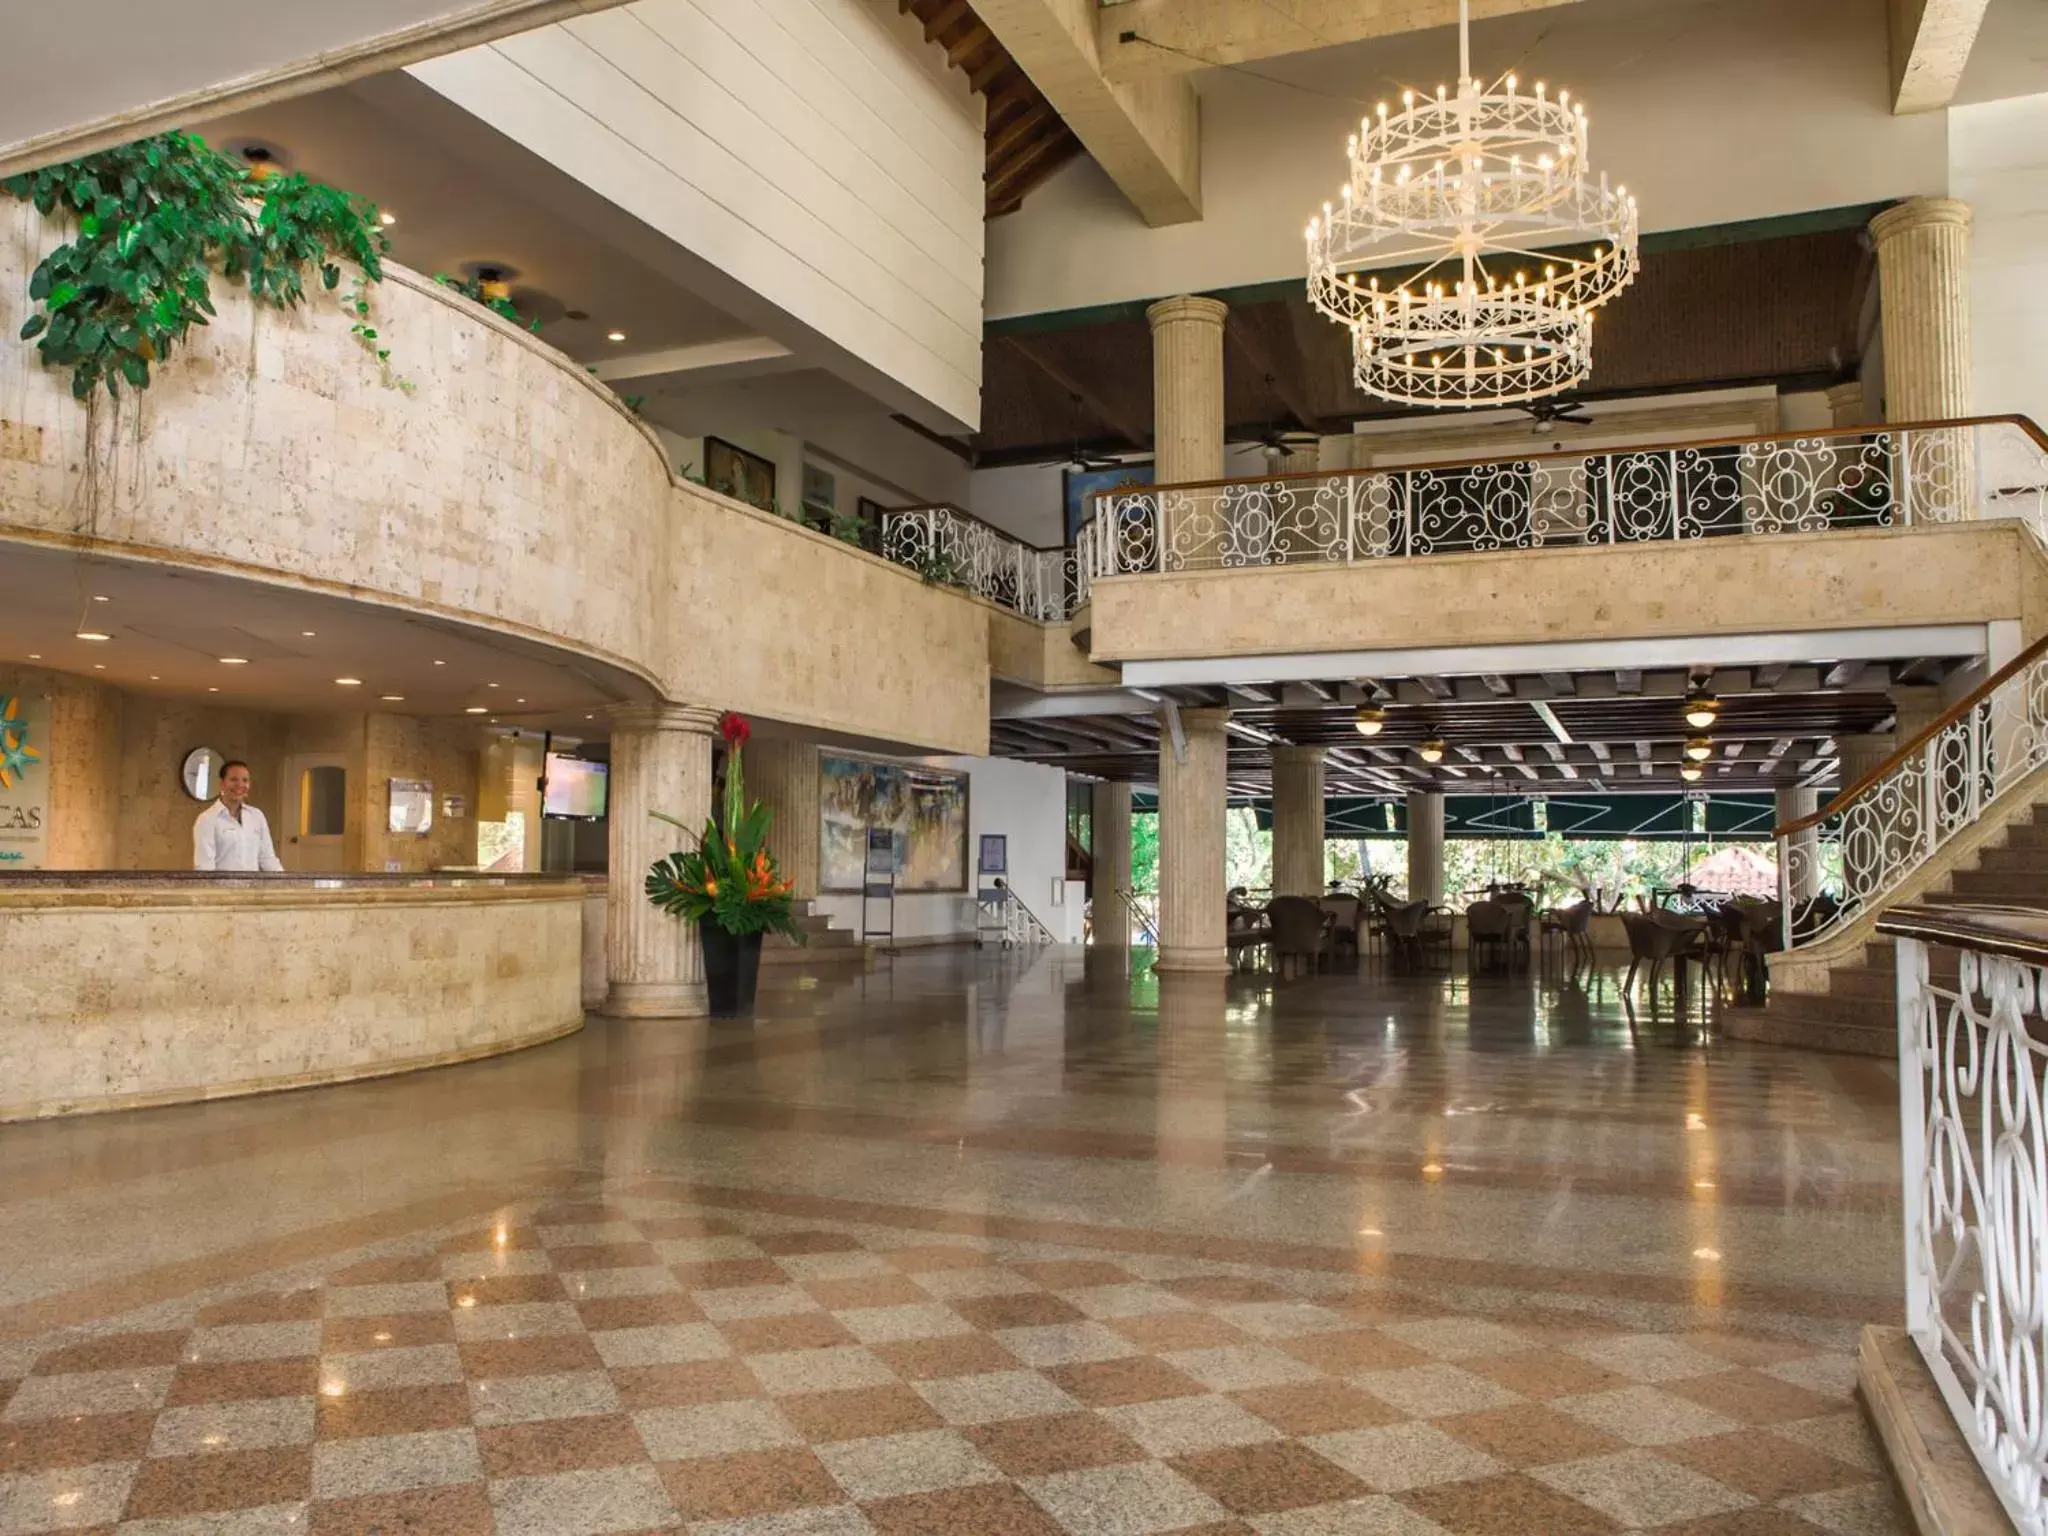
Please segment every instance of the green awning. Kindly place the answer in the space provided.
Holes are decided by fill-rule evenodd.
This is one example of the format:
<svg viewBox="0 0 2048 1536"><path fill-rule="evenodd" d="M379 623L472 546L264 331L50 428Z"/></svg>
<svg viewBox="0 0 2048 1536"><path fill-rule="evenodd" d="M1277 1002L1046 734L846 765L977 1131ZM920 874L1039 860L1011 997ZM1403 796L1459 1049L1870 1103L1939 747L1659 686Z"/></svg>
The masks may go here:
<svg viewBox="0 0 2048 1536"><path fill-rule="evenodd" d="M1769 840L1776 823L1775 797L1770 794L1690 796L1654 793L1637 795L1445 796L1446 837L1461 839L1538 839L1550 832L1581 840L1646 840L1683 841L1703 838ZM1325 801L1325 837L1337 839L1405 839L1407 832L1405 799L1339 796ZM1271 799L1238 802L1252 805L1261 830L1271 827ZM1156 811L1156 795L1142 791L1133 795L1134 812Z"/></svg>

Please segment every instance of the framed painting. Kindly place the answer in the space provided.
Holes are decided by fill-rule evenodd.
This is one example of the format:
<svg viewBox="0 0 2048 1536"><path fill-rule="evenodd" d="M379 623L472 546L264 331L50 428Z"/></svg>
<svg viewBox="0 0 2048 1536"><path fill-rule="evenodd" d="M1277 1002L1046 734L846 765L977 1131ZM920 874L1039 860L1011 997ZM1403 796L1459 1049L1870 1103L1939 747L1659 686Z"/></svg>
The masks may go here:
<svg viewBox="0 0 2048 1536"><path fill-rule="evenodd" d="M718 438L706 436L705 441L705 478L708 488L773 513L777 508L776 466L773 461Z"/></svg>
<svg viewBox="0 0 2048 1536"><path fill-rule="evenodd" d="M969 777L964 772L825 752L820 759L820 890L856 893L863 887L870 832L879 829L890 833L895 852L896 890L899 894L963 892L968 888Z"/></svg>
<svg viewBox="0 0 2048 1536"><path fill-rule="evenodd" d="M1144 489L1153 484L1154 466L1150 461L1090 470L1068 468L1064 473L1065 539L1072 546L1082 523L1089 514L1091 497L1097 493Z"/></svg>

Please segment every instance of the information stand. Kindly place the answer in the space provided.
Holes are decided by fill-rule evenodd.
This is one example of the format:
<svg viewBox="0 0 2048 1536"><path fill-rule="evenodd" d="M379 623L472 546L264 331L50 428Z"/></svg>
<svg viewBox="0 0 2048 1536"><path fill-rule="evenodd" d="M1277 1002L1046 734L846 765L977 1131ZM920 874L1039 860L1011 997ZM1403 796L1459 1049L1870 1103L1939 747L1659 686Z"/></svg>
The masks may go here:
<svg viewBox="0 0 2048 1536"><path fill-rule="evenodd" d="M894 833L891 829L870 827L867 832L867 848L862 890L861 941L865 943L878 937L893 942L895 867ZM871 924L871 912L876 902L882 903L885 924L878 927Z"/></svg>
<svg viewBox="0 0 2048 1536"><path fill-rule="evenodd" d="M981 837L977 872L976 913L976 947L994 941L1007 948L1013 943L1008 905L1011 895L1007 887L1006 837L1000 834L986 834Z"/></svg>

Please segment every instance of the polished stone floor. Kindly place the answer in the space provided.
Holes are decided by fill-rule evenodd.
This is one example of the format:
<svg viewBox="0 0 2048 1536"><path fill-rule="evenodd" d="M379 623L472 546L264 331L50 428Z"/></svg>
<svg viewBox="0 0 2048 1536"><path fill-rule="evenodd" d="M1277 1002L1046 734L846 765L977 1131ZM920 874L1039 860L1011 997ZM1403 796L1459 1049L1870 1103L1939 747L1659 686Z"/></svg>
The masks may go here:
<svg viewBox="0 0 2048 1536"><path fill-rule="evenodd" d="M1615 975L1389 978L1381 972L1160 983L1097 954L922 952L849 976L774 983L756 1024L607 1024L525 1054L380 1083L0 1130L0 1536L60 1529L161 1536L323 1533L542 1536L683 1529L726 1536L1098 1536L1660 1530L1742 1536L1905 1531L1851 1392L1857 1326L1900 1314L1895 1076L1884 1063L1719 1042L1702 1016L1625 1009Z"/></svg>

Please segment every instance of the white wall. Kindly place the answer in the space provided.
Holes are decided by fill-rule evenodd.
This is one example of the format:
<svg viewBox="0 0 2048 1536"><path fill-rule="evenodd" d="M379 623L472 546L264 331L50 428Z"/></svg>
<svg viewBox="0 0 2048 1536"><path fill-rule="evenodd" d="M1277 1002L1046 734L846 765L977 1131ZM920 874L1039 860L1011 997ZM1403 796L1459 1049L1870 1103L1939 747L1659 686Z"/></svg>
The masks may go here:
<svg viewBox="0 0 2048 1536"><path fill-rule="evenodd" d="M775 306L788 319L770 331L785 344L825 343L853 378L870 370L902 398L967 429L978 423L982 300L984 142L980 101L890 0L639 0L409 67L413 76Z"/></svg>
<svg viewBox="0 0 2048 1536"><path fill-rule="evenodd" d="M1064 942L1080 942L1083 908L1069 891L1065 905L1054 906L1051 891L1056 879L1064 885L1066 830L1066 775L1062 770L1015 760L966 757L934 757L918 761L968 772L970 819L968 857L970 886L977 882L974 869L982 833L1006 835L1010 885L1020 899ZM894 918L897 939L911 943L972 938L976 921L972 896L924 894L897 897ZM821 895L816 906L841 926L859 932L862 900L856 895Z"/></svg>
<svg viewBox="0 0 2048 1536"><path fill-rule="evenodd" d="M1576 4L1489 21L1474 28L1475 67L1483 74L1514 68L1588 102L1593 162L1638 195L1647 231L1697 227L1942 191L1947 175L1944 113L1894 118L1887 109L1888 73L1884 5L1869 0L1584 0ZM1254 71L1210 70L1201 75L1204 219L1195 223L1149 230L1090 160L1078 160L989 230L988 308L991 316L1010 316L1298 277L1305 272L1302 228L1343 179L1345 142L1360 114L1408 85L1429 89L1456 73L1455 32L1438 30L1260 63Z"/></svg>
<svg viewBox="0 0 2048 1536"><path fill-rule="evenodd" d="M1970 204L1974 214L1970 279L1973 409L1984 414L2022 413L2048 424L2048 94L1951 110L1950 193Z"/></svg>
<svg viewBox="0 0 2048 1536"><path fill-rule="evenodd" d="M985 521L1027 543L1048 547L1065 543L1063 520L1064 473L1061 465L1027 465L973 471L965 508Z"/></svg>

